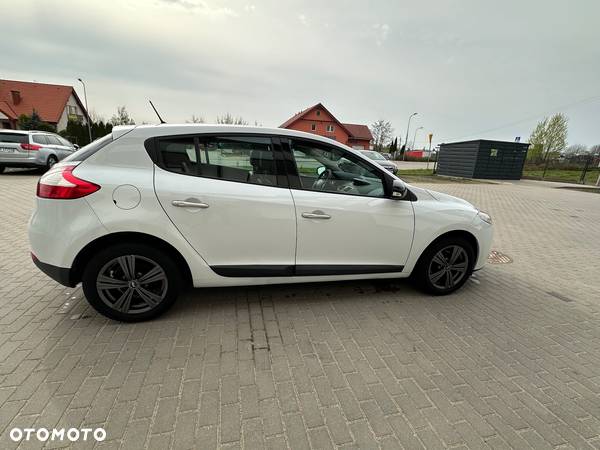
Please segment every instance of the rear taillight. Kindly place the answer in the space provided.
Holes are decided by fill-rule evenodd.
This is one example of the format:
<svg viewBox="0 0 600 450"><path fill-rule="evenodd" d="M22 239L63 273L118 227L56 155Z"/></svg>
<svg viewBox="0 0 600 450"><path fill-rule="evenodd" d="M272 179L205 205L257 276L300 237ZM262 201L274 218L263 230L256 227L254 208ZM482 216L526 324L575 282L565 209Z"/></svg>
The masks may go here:
<svg viewBox="0 0 600 450"><path fill-rule="evenodd" d="M78 164L69 164L65 165L57 165L40 178L37 187L37 196L41 198L62 199L74 199L83 197L99 190L100 186L77 177L72 172Z"/></svg>
<svg viewBox="0 0 600 450"><path fill-rule="evenodd" d="M34 144L25 143L21 143L20 145L22 149L27 150L36 151L42 148L42 146Z"/></svg>

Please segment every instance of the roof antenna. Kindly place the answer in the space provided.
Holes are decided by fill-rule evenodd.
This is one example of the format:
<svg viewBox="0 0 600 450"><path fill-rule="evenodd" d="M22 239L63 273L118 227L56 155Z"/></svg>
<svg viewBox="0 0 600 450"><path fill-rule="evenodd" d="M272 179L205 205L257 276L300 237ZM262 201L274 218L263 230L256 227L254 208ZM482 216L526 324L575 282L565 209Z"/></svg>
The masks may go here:
<svg viewBox="0 0 600 450"><path fill-rule="evenodd" d="M162 119L157 110L153 104L151 100L149 100L149 102L157 116L158 117L161 124L166 124L166 122Z"/></svg>

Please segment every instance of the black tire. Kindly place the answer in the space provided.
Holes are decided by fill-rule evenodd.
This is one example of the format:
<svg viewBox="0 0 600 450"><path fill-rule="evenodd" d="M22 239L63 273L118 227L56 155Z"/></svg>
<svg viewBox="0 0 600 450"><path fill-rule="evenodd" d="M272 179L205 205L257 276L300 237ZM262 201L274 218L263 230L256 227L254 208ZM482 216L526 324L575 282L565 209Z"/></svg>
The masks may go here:
<svg viewBox="0 0 600 450"><path fill-rule="evenodd" d="M422 254L412 274L413 278L421 289L428 293L435 295L447 295L457 290L464 285L471 275L475 262L475 250L469 241L460 237L447 237L434 242ZM458 248L455 263L451 264L454 252ZM462 270L463 263L465 271L459 277L459 266Z"/></svg>
<svg viewBox="0 0 600 450"><path fill-rule="evenodd" d="M0 166L0 174L2 174L5 170L5 166L1 165Z"/></svg>
<svg viewBox="0 0 600 450"><path fill-rule="evenodd" d="M55 165L58 161L57 157L53 155L50 155L47 159L46 166L46 170L50 170L51 169L53 165Z"/></svg>
<svg viewBox="0 0 600 450"><path fill-rule="evenodd" d="M90 258L82 274L83 291L88 301L98 312L111 319L126 322L136 322L152 319L162 314L170 308L176 300L182 287L182 279L178 267L169 255L148 245L133 243L115 245L102 250ZM133 257L134 275L129 277L127 273L131 267L131 258ZM148 278L144 283L144 277L153 274Z"/></svg>

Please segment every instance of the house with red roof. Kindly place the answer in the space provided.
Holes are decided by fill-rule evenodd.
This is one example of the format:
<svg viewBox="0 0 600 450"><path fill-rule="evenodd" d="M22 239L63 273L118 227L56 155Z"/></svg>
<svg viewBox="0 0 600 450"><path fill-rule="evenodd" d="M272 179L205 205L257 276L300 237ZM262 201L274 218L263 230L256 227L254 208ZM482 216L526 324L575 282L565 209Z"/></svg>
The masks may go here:
<svg viewBox="0 0 600 450"><path fill-rule="evenodd" d="M330 138L356 149L370 149L372 143L373 137L367 125L342 123L320 103L319 103L294 115L279 127L289 129L307 132Z"/></svg>
<svg viewBox="0 0 600 450"><path fill-rule="evenodd" d="M0 79L0 128L16 129L18 125L18 119L21 114L31 115L34 109L39 115L41 120L55 126L58 132L66 128L69 119L78 120L83 123L87 123L87 113L73 86L48 84Z"/></svg>

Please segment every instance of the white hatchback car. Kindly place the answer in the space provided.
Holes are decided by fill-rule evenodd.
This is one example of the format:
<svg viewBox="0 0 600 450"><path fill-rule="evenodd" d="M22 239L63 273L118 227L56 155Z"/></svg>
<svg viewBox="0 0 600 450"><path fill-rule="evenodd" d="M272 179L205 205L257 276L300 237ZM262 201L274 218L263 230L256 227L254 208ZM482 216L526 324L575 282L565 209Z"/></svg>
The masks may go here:
<svg viewBox="0 0 600 450"><path fill-rule="evenodd" d="M85 295L93 307L110 318L133 322L157 316L171 306L184 286L230 286L377 278L403 278L412 275L429 293L448 294L464 284L473 271L483 267L490 249L492 234L491 218L462 199L407 185L358 152L327 138L290 130L228 126L161 125L115 127L110 134L77 151L42 176L37 186L37 204L28 228L34 263L44 272L67 287L82 282Z"/></svg>

